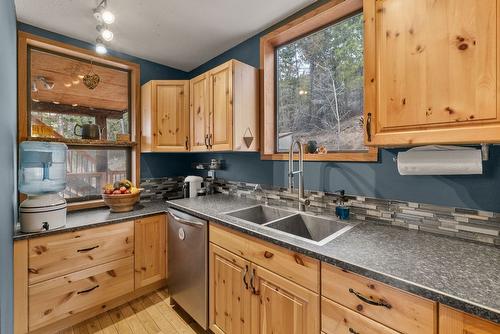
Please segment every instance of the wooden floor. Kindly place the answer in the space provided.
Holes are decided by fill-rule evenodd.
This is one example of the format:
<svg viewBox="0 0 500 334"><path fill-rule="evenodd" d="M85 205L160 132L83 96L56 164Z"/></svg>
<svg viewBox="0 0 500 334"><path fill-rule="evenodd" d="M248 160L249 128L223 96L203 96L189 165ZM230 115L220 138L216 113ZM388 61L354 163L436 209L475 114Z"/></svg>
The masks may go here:
<svg viewBox="0 0 500 334"><path fill-rule="evenodd" d="M95 333L104 334L156 333L171 334L193 334L206 333L182 310L178 306L170 307L168 292L165 290L158 290L150 294L139 298L119 307L114 309L60 332L62 334L91 334Z"/></svg>

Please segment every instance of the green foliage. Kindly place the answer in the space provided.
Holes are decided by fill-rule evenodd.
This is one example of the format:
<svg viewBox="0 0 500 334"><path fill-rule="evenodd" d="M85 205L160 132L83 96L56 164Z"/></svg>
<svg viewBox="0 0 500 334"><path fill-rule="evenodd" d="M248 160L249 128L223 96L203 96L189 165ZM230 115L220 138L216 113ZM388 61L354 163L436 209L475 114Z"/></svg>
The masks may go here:
<svg viewBox="0 0 500 334"><path fill-rule="evenodd" d="M306 36L281 47L277 51L277 103L278 107L277 124L278 133L294 132L294 139L301 138L305 141L309 139L313 139L330 149L363 149L361 129L359 125L359 118L363 113L363 17L361 13L345 19L312 34Z"/></svg>

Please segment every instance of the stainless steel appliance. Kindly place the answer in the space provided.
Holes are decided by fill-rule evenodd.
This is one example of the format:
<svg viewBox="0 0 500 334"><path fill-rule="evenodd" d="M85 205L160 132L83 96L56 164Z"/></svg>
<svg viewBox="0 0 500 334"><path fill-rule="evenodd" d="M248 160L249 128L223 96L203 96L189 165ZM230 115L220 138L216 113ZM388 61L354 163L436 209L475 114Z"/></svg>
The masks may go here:
<svg viewBox="0 0 500 334"><path fill-rule="evenodd" d="M168 226L168 286L171 297L173 301L183 308L205 331L208 327L208 226L207 221L198 218L177 210L170 208L168 212L169 221Z"/></svg>

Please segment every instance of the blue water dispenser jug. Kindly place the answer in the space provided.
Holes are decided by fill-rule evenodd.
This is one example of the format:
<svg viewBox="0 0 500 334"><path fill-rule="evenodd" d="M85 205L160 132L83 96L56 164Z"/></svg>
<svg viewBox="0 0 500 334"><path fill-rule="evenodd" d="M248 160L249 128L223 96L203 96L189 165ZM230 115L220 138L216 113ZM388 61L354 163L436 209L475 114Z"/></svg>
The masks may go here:
<svg viewBox="0 0 500 334"><path fill-rule="evenodd" d="M66 164L67 146L62 143L37 142L25 141L20 144L19 149L19 163L18 188L20 192L28 195L27 199L20 204L20 216L21 230L24 232L34 232L56 228L64 226L66 222L66 201L59 193L65 189L66 185Z"/></svg>

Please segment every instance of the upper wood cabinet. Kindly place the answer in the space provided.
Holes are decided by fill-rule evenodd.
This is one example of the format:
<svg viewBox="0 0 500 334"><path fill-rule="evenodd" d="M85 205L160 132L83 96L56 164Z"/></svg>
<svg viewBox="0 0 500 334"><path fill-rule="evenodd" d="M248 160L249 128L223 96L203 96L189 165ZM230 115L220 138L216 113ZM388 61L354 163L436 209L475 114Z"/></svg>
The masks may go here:
<svg viewBox="0 0 500 334"><path fill-rule="evenodd" d="M210 130L209 129L209 97L208 74L205 73L190 80L190 125L191 151L203 151L208 149L208 142Z"/></svg>
<svg viewBox="0 0 500 334"><path fill-rule="evenodd" d="M180 152L189 151L189 81L169 80L153 80L143 85L141 90L142 96L142 132L141 152Z"/></svg>
<svg viewBox="0 0 500 334"><path fill-rule="evenodd" d="M257 151L259 147L258 122L258 106L259 102L258 81L258 71L253 67L235 60L231 60L191 80L190 87L192 92L190 100L191 130L191 151Z"/></svg>
<svg viewBox="0 0 500 334"><path fill-rule="evenodd" d="M137 289L165 279L167 275L167 269L166 242L167 238L166 231L166 216L163 214L140 219L135 221L135 288Z"/></svg>
<svg viewBox="0 0 500 334"><path fill-rule="evenodd" d="M464 2L457 0L425 1L409 0L364 0L365 30L365 122L366 128L365 141L367 145L392 146L444 143L500 142L500 102L496 101L500 93L500 70L497 58L500 54L500 26L497 22L500 16L499 1L470 0L464 8Z"/></svg>

